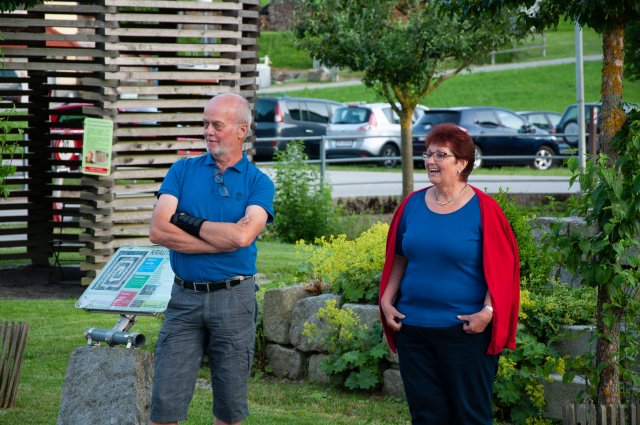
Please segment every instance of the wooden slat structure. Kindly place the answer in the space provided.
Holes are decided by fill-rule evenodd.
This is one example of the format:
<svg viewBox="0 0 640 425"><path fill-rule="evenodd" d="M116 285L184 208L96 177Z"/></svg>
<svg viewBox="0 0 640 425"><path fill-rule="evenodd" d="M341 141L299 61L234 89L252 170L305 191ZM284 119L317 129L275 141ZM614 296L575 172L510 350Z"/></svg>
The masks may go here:
<svg viewBox="0 0 640 425"><path fill-rule="evenodd" d="M25 149L24 157L17 160L18 172L9 182L15 186L9 199L0 201L0 259L29 259L33 265L47 265L61 251L79 252L83 257L84 283L89 283L117 248L127 244L148 245L148 225L157 190L169 166L182 157L203 152L201 114L207 100L218 93L235 92L255 103L259 0L199 1L109 0L73 2L54 0L28 10L0 14L4 71L0 76L0 97L12 97L18 110L7 119L24 128L21 144ZM82 131L62 131L85 116L111 119L114 123L112 168L110 177L80 174ZM5 89L11 83L21 88ZM248 141L244 148L248 151L253 147Z"/></svg>
<svg viewBox="0 0 640 425"><path fill-rule="evenodd" d="M22 362L29 331L29 323L4 322L0 322L0 408L12 408L16 406L16 401Z"/></svg>

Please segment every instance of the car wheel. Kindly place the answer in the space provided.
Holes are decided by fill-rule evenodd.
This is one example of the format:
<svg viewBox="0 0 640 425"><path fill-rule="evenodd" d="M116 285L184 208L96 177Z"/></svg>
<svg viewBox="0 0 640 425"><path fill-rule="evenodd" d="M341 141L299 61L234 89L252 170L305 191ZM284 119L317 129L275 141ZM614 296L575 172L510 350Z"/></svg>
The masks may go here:
<svg viewBox="0 0 640 425"><path fill-rule="evenodd" d="M478 169L482 167L483 163L483 155L482 151L478 145L475 145L475 151L474 164L473 169Z"/></svg>
<svg viewBox="0 0 640 425"><path fill-rule="evenodd" d="M571 120L566 123L561 131L565 134L579 134L579 127L576 121ZM576 146L578 140L578 136L565 136L564 139L566 143L572 146Z"/></svg>
<svg viewBox="0 0 640 425"><path fill-rule="evenodd" d="M380 157L386 158L395 157L399 156L399 150L396 145L391 143L386 143L383 147L380 153ZM388 168L392 168L398 165L399 161L396 159L386 159L380 163L381 165Z"/></svg>
<svg viewBox="0 0 640 425"><path fill-rule="evenodd" d="M536 153L536 156L532 164L533 168L540 170L545 170L551 168L554 163L553 155L554 157L555 153L553 149L547 146L541 146Z"/></svg>

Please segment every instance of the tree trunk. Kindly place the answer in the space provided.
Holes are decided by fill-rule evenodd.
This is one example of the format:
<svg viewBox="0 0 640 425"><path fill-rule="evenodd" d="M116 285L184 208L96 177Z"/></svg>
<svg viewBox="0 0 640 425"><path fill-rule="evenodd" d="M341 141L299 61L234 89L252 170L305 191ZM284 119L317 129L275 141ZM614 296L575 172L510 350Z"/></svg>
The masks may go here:
<svg viewBox="0 0 640 425"><path fill-rule="evenodd" d="M414 108L403 108L400 118L401 122L401 135L402 177L402 194L404 198L414 190L414 177L413 175L414 169L412 139L412 119Z"/></svg>
<svg viewBox="0 0 640 425"><path fill-rule="evenodd" d="M603 50L604 56L603 60L602 83L601 89L602 97L601 124L601 130L599 138L600 151L608 155L612 166L615 162L616 156L611 147L611 143L616 133L621 129L625 119L625 114L622 108L623 80L624 50L624 22L620 21L611 28L603 33Z"/></svg>
<svg viewBox="0 0 640 425"><path fill-rule="evenodd" d="M621 401L619 367L620 336L621 314L614 310L614 319L609 327L604 319L603 305L611 305L611 300L607 289L607 285L600 285L598 289L597 320L597 327L598 335L596 343L596 365L605 364L604 368L600 371L597 389L597 405L618 405ZM598 416L598 425L605 425L599 423L600 416Z"/></svg>

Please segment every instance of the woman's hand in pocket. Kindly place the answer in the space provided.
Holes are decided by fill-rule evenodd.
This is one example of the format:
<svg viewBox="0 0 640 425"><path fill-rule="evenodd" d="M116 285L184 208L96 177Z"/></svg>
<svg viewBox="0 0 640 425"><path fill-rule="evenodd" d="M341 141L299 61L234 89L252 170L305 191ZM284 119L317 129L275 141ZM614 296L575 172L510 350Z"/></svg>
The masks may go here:
<svg viewBox="0 0 640 425"><path fill-rule="evenodd" d="M493 317L493 312L484 308L479 311L473 314L469 315L461 315L457 316L458 319L464 321L463 326L464 331L469 334L473 334L482 333L491 321Z"/></svg>

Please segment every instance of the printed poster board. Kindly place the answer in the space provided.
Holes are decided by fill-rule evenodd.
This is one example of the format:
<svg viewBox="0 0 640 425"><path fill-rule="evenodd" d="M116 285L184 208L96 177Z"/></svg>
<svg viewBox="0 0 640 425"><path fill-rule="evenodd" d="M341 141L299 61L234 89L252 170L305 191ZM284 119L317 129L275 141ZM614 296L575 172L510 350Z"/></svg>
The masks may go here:
<svg viewBox="0 0 640 425"><path fill-rule="evenodd" d="M127 246L119 249L108 262L103 269L84 292L76 303L76 307L91 311L127 314L154 315L164 312L170 299L174 276L170 266L168 249L160 246L148 247Z"/></svg>
<svg viewBox="0 0 640 425"><path fill-rule="evenodd" d="M113 122L107 119L85 118L84 125L82 163L81 170L83 174L99 175L108 176L111 170L112 142L113 134Z"/></svg>

